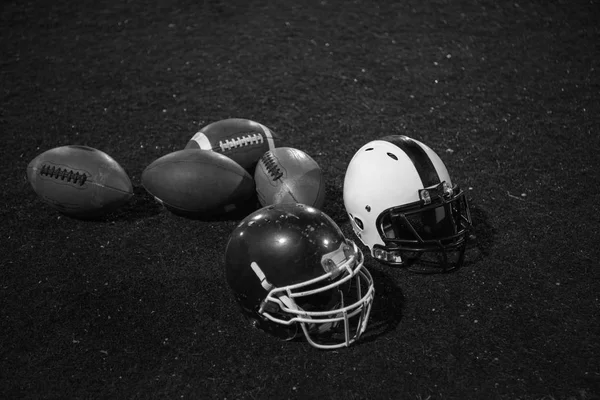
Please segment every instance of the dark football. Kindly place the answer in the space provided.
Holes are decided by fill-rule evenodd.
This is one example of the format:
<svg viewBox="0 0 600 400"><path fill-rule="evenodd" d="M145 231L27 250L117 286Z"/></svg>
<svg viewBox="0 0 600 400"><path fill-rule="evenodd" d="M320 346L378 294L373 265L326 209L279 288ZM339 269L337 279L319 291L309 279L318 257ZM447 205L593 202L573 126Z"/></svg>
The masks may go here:
<svg viewBox="0 0 600 400"><path fill-rule="evenodd" d="M267 151L275 147L272 133L269 128L257 122L246 119L233 118L218 121L205 126L190 139L185 148L196 148L218 152L229 157L235 161L248 171L252 172L261 156Z"/></svg>
<svg viewBox="0 0 600 400"><path fill-rule="evenodd" d="M142 173L142 185L157 201L176 214L191 217L211 217L241 208L248 200L254 196L255 188L254 181L247 171L231 159L219 153L197 149L184 149L166 155L152 162Z"/></svg>
<svg viewBox="0 0 600 400"><path fill-rule="evenodd" d="M75 145L69 145L51 149L39 155L30 162L27 168L27 177L33 189L41 199L62 213L79 218L95 218L115 210L126 203L133 195L133 190L131 182L126 172L113 158L101 151L91 147Z"/></svg>
<svg viewBox="0 0 600 400"><path fill-rule="evenodd" d="M262 206L284 203L301 203L321 209L325 199L325 181L319 165L306 153L298 149L287 147L279 147L265 153L257 164L254 176L258 200Z"/></svg>

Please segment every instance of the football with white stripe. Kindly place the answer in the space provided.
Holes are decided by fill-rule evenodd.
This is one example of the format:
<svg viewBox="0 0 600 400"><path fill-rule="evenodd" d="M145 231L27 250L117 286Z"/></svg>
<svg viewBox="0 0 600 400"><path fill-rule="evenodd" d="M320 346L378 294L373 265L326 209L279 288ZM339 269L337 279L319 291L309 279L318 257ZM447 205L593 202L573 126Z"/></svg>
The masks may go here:
<svg viewBox="0 0 600 400"><path fill-rule="evenodd" d="M262 124L251 120L238 118L231 118L214 122L204 127L192 137L184 149L189 149L196 148L218 152L232 159L249 172L253 172L259 159L268 151L275 147L273 136L271 130Z"/></svg>

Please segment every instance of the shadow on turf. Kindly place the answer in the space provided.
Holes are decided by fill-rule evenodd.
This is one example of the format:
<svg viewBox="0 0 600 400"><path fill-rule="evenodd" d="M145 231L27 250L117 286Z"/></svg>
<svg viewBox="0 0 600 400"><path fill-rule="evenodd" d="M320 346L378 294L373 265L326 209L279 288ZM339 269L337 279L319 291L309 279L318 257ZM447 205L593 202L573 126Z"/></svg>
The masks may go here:
<svg viewBox="0 0 600 400"><path fill-rule="evenodd" d="M473 264L490 255L498 230L493 226L489 220L489 214L481 207L470 200L470 209L473 226L467 246L467 255L463 267Z"/></svg>
<svg viewBox="0 0 600 400"><path fill-rule="evenodd" d="M153 197L141 186L133 186L133 195L129 202L117 210L109 214L93 218L86 218L87 221L100 222L133 221L150 217L158 214L162 211L163 207L155 201Z"/></svg>
<svg viewBox="0 0 600 400"><path fill-rule="evenodd" d="M374 341L395 329L402 319L405 299L402 291L387 274L377 268L367 267L373 278L375 289L375 296L366 332L361 339L361 343L365 343Z"/></svg>

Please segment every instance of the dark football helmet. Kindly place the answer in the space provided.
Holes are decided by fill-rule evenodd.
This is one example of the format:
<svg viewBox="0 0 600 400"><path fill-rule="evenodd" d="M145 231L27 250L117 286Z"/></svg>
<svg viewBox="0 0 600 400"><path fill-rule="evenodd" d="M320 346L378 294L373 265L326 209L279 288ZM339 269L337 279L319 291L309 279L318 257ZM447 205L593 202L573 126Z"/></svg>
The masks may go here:
<svg viewBox="0 0 600 400"><path fill-rule="evenodd" d="M290 340L304 337L312 346L322 349L330 349L348 346L355 342L366 329L374 294L373 278L363 264L363 254L351 240L346 239L337 224L324 213L312 207L297 203L271 205L256 211L245 218L233 231L228 241L225 254L226 279L243 313L254 326L284 340Z"/></svg>
<svg viewBox="0 0 600 400"><path fill-rule="evenodd" d="M468 203L464 191L452 182L446 167L438 155L431 148L416 140L402 135L393 135L369 142L356 152L349 164L345 176L343 194L345 207L356 235L371 251L372 257L386 264L408 267L411 271L424 273L447 272L460 267L463 262L471 219Z"/></svg>

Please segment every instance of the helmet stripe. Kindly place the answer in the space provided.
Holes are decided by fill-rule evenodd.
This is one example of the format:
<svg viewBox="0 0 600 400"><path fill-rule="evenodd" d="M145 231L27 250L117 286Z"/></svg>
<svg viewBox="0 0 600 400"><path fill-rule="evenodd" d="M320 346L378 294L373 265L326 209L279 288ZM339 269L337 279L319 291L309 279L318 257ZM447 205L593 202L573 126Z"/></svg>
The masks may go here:
<svg viewBox="0 0 600 400"><path fill-rule="evenodd" d="M437 171L432 161L425 151L417 142L406 136L402 135L391 135L380 139L390 142L399 148L409 157L418 173L424 188L425 188L439 184L441 181Z"/></svg>

